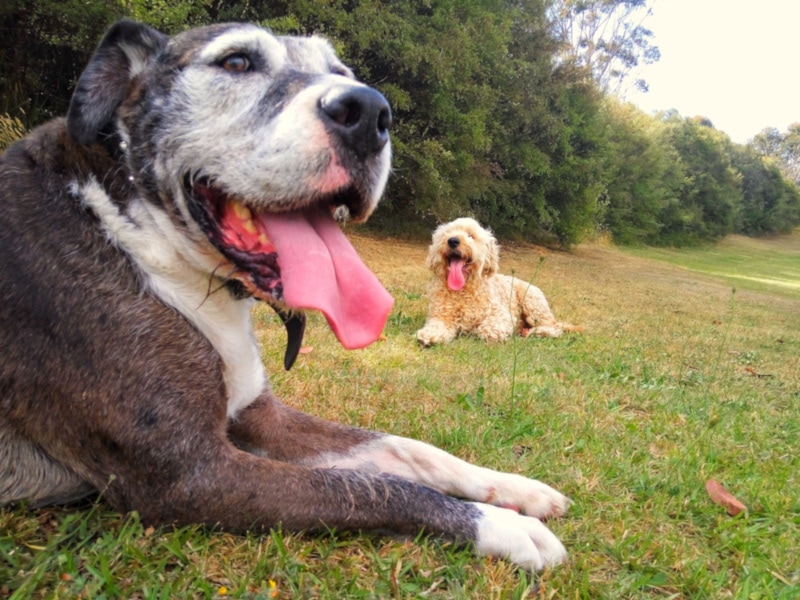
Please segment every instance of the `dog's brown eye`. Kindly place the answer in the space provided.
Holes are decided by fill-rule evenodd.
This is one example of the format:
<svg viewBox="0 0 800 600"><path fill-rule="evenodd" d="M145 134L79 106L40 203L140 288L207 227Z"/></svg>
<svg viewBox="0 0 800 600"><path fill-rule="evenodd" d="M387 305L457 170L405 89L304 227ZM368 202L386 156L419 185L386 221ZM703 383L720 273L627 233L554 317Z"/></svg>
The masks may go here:
<svg viewBox="0 0 800 600"><path fill-rule="evenodd" d="M220 65L225 69L232 72L244 72L250 70L251 63L247 56L240 54L235 54L225 58Z"/></svg>

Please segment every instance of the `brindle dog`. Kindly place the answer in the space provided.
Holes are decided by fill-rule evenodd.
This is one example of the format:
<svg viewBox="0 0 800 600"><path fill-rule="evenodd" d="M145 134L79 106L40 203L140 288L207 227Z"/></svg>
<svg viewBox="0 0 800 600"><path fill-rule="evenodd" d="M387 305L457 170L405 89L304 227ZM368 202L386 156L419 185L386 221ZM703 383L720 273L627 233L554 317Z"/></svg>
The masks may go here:
<svg viewBox="0 0 800 600"><path fill-rule="evenodd" d="M538 569L564 560L564 546L538 519L564 513L569 500L541 482L474 466L421 442L324 421L285 406L270 391L249 319L254 300L268 301L283 317L290 335L285 364L291 366L303 336L303 310L321 310L346 348L363 347L378 338L392 305L391 297L361 262L334 220L333 213L346 212L357 223L374 211L390 170L390 108L381 93L357 81L322 38L277 37L251 24L225 24L190 30L171 38L140 24L124 20L111 27L79 80L66 118L47 123L6 151L0 165L0 505L25 501L34 506L71 501L97 491L118 511L136 510L149 523L206 524L232 530L265 529L280 524L289 530L342 529L388 530L413 535L420 530L473 544L479 553L506 557L525 568Z"/></svg>

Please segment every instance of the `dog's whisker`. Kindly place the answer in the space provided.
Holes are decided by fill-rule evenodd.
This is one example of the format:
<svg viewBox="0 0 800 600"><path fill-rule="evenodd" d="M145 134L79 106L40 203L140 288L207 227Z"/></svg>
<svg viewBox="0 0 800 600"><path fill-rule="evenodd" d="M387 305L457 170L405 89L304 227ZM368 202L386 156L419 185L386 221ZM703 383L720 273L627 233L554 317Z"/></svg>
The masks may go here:
<svg viewBox="0 0 800 600"><path fill-rule="evenodd" d="M217 273L226 263L219 263L210 274L208 278L208 284L205 296L198 307L198 309L202 307L205 302L213 295L226 288L226 282L232 278L237 273L241 271L234 266L223 276L219 277ZM219 284L214 290L212 288L215 281L219 282Z"/></svg>

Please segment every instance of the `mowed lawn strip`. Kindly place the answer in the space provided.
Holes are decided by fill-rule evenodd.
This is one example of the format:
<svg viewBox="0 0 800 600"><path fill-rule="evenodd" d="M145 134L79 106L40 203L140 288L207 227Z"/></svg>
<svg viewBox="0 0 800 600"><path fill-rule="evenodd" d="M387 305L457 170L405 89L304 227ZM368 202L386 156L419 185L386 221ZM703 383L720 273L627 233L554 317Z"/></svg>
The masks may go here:
<svg viewBox="0 0 800 600"><path fill-rule="evenodd" d="M731 236L716 245L698 249L657 249L653 248L633 250L629 251L636 255L665 261L688 269L720 278L738 287L760 291L768 291L794 298L800 298L800 236L783 236L763 239L740 236Z"/></svg>

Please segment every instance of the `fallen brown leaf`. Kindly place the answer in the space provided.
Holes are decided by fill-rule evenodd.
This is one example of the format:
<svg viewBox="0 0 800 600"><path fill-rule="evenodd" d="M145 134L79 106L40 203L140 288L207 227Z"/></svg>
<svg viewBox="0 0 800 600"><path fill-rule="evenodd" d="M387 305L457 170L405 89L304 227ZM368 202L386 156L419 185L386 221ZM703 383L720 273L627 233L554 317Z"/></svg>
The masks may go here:
<svg viewBox="0 0 800 600"><path fill-rule="evenodd" d="M751 375L758 378L766 378L773 377L773 375L769 374L760 373L751 367L747 366L744 370Z"/></svg>
<svg viewBox="0 0 800 600"><path fill-rule="evenodd" d="M298 354L308 354L312 352L314 347L304 346L299 349Z"/></svg>
<svg viewBox="0 0 800 600"><path fill-rule="evenodd" d="M737 499L718 482L713 479L709 479L705 485L706 489L710 497L714 503L725 508L727 513L731 516L735 516L744 510L746 510L746 506Z"/></svg>

